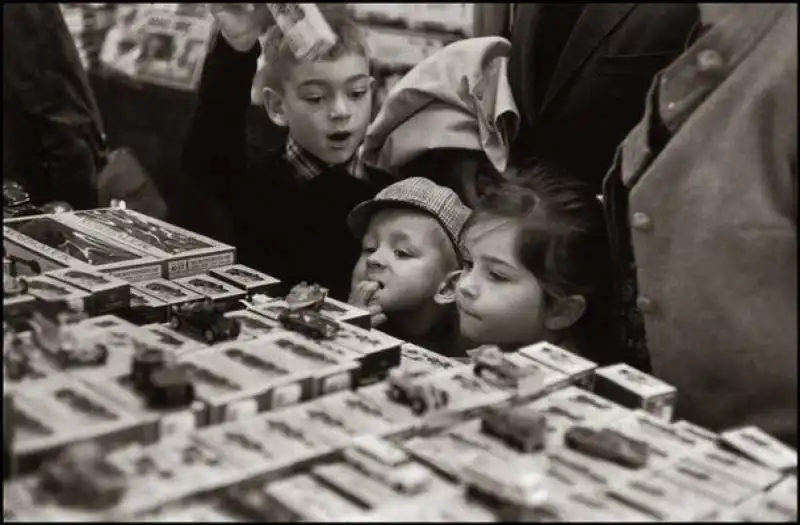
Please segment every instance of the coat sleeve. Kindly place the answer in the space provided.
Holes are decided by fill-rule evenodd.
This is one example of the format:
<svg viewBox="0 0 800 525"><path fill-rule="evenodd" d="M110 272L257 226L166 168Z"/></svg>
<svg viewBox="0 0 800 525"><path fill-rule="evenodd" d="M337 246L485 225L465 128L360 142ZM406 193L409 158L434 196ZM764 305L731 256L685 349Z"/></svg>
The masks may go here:
<svg viewBox="0 0 800 525"><path fill-rule="evenodd" d="M98 109L76 47L57 4L3 4L3 84L7 95L34 124L39 129L41 161L58 191L59 197L77 208L95 207L97 203L95 181L102 148L102 131Z"/></svg>
<svg viewBox="0 0 800 525"><path fill-rule="evenodd" d="M250 93L260 51L260 44L256 43L250 51L243 53L235 50L217 33L205 61L198 91L198 103L184 143L182 154L182 169L191 184L197 184L219 200L226 207L235 206L235 181L241 180L247 168L246 149L246 115L251 102Z"/></svg>

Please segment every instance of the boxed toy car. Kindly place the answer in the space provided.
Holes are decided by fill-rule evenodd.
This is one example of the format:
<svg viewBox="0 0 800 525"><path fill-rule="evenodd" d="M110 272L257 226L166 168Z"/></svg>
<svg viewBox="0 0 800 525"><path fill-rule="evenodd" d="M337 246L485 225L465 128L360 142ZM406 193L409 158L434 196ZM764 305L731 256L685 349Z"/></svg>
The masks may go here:
<svg viewBox="0 0 800 525"><path fill-rule="evenodd" d="M93 312L92 297L90 292L75 287L45 275L27 278L28 288L28 293L40 301L50 303L68 305L79 310L89 312Z"/></svg>
<svg viewBox="0 0 800 525"><path fill-rule="evenodd" d="M779 471L796 471L798 460L797 451L786 445L755 426L748 426L727 431L721 434L721 442L727 446L757 462Z"/></svg>
<svg viewBox="0 0 800 525"><path fill-rule="evenodd" d="M758 491L766 491L782 479L781 473L763 465L754 462L737 454L732 453L720 448L704 449L695 452L692 457L705 465L727 476L733 477L742 484L751 485Z"/></svg>
<svg viewBox="0 0 800 525"><path fill-rule="evenodd" d="M270 355L282 354L286 357L289 368L297 372L308 372L315 381L313 397L319 396L341 390L354 388L358 383L360 366L355 360L348 357L341 358L301 337L289 332L284 332L262 337L250 344L252 348L261 348L260 352L268 351Z"/></svg>
<svg viewBox="0 0 800 525"><path fill-rule="evenodd" d="M673 423L672 426L682 435L690 439L694 439L701 445L707 447L715 447L719 441L719 434L700 426L685 420L681 420Z"/></svg>
<svg viewBox="0 0 800 525"><path fill-rule="evenodd" d="M562 390L557 391L544 398L534 402L530 406L545 413L548 417L552 414L564 417L571 420L576 424L597 426L609 424L629 416L629 410L613 402L574 386L570 386Z"/></svg>
<svg viewBox="0 0 800 525"><path fill-rule="evenodd" d="M634 411L629 415L614 422L610 426L630 438L646 442L650 452L650 463L654 465L667 465L676 461L681 458L693 455L697 450L700 444L698 440L686 436L675 429L668 423L649 413L640 409Z"/></svg>
<svg viewBox="0 0 800 525"><path fill-rule="evenodd" d="M91 294L91 315L101 315L107 313L116 313L128 309L130 305L130 283L114 276L93 271L68 268L49 272L47 276L87 292Z"/></svg>
<svg viewBox="0 0 800 525"><path fill-rule="evenodd" d="M440 370L447 370L458 367L464 367L466 365L458 361L410 343L404 343L401 347L401 358L400 367L411 371L424 370L433 372Z"/></svg>
<svg viewBox="0 0 800 525"><path fill-rule="evenodd" d="M15 403L19 401L21 407L40 407L28 411L28 415L38 420L53 431L48 432L45 439L19 440L17 449L13 452L19 456L20 466L32 456L52 452L65 444L91 439L103 444L115 444L142 440L145 423L127 412L124 408L97 394L86 385L73 378L62 376L53 376L46 382L40 382L34 387L16 392ZM42 427L38 424L39 430L38 435L42 436Z"/></svg>
<svg viewBox="0 0 800 525"><path fill-rule="evenodd" d="M176 356L180 356L194 351L208 349L207 345L170 328L169 326L161 324L150 324L142 327L154 335L158 343L162 345L172 354Z"/></svg>
<svg viewBox="0 0 800 525"><path fill-rule="evenodd" d="M259 412L278 408L293 405L303 400L311 399L315 394L315 380L312 374L307 370L295 367L288 363L286 357L277 352L262 352L255 346L246 341L221 344L213 351L228 360L248 369L252 373L258 376L258 381L254 387L259 393L257 397L259 401L257 408Z"/></svg>
<svg viewBox="0 0 800 525"><path fill-rule="evenodd" d="M648 477L629 481L624 484L617 484L608 489L609 497L623 501L645 510L659 521L683 522L708 521L714 519L718 512L717 506L712 500L697 495L692 491L684 489L663 479Z"/></svg>
<svg viewBox="0 0 800 525"><path fill-rule="evenodd" d="M367 311L337 300L327 296L320 309L320 313L333 320L342 323L348 323L367 330L371 330L371 314Z"/></svg>
<svg viewBox="0 0 800 525"><path fill-rule="evenodd" d="M22 330L27 328L27 322L33 311L37 309L37 300L34 296L27 294L22 294L11 297L3 298L3 321L9 324L17 330Z"/></svg>
<svg viewBox="0 0 800 525"><path fill-rule="evenodd" d="M685 458L663 470L653 474L654 478L664 479L686 490L691 491L715 501L720 505L729 506L737 505L758 492L750 485L742 484L731 477L721 473L710 467L702 461L692 458Z"/></svg>
<svg viewBox="0 0 800 525"><path fill-rule="evenodd" d="M172 282L210 299L214 301L223 302L230 304L238 304L238 300L245 297L245 292L226 282L207 275L197 275L193 276L171 280Z"/></svg>
<svg viewBox="0 0 800 525"><path fill-rule="evenodd" d="M132 287L130 290L130 306L128 310L121 313L119 315L132 322L139 325L143 325L153 323L162 323L168 321L168 304L160 299L142 292Z"/></svg>
<svg viewBox="0 0 800 525"><path fill-rule="evenodd" d="M331 424L340 427L346 433L353 436L364 435L370 435L381 436L391 434L395 429L395 424L381 412L368 405L366 406L353 392L345 391L336 393L312 400L299 406L303 409L306 416L326 420L330 419Z"/></svg>
<svg viewBox="0 0 800 525"><path fill-rule="evenodd" d="M238 339L254 339L266 335L272 334L278 331L284 331L283 326L278 322L252 312L248 310L238 310L225 313L225 317L238 320L240 324L240 334Z"/></svg>
<svg viewBox="0 0 800 525"><path fill-rule="evenodd" d="M332 463L316 466L311 469L310 474L321 483L359 503L362 508L354 507L350 512L362 511L366 508L375 509L401 499L400 495L387 486L375 480L356 468L344 462ZM339 519L345 515L335 516Z"/></svg>
<svg viewBox="0 0 800 525"><path fill-rule="evenodd" d="M562 517L565 521L602 521L635 522L655 521L658 517L644 509L638 508L626 501L610 497L604 490L594 490L592 491L585 491L569 494L564 496L563 512Z"/></svg>
<svg viewBox="0 0 800 525"><path fill-rule="evenodd" d="M162 278L158 278L136 283L132 286L132 290L134 290L162 301L169 307L189 302L203 299L202 295L187 289Z"/></svg>
<svg viewBox="0 0 800 525"><path fill-rule="evenodd" d="M142 439L142 443L151 443L174 436L187 435L207 424L207 407L200 401L194 401L190 407L173 410L163 410L150 408L144 398L135 388L129 374L125 374L111 379L89 383L89 387L103 397L123 407L142 421L144 426Z"/></svg>
<svg viewBox="0 0 800 525"><path fill-rule="evenodd" d="M91 269L118 277L129 282L152 279L161 276L161 266L159 261L146 253L119 242L115 239L93 233L70 223L64 222L64 217L70 214L49 214L5 220L3 228L4 244L7 253L28 259L34 259L40 263L43 271L57 270L65 267Z"/></svg>
<svg viewBox="0 0 800 525"><path fill-rule="evenodd" d="M644 373L624 363L598 368L595 372L595 380L594 391L598 394L629 408L641 408L667 421L671 421L674 409L677 392L676 388L650 375Z"/></svg>
<svg viewBox="0 0 800 525"><path fill-rule="evenodd" d="M64 222L75 225L104 237L112 238L160 261L162 266L162 276L168 279L174 279L204 273L211 269L235 264L236 252L235 248L168 223L129 209L111 208L100 209L84 210L65 214Z"/></svg>
<svg viewBox="0 0 800 525"><path fill-rule="evenodd" d="M593 385L593 376L594 372L597 367L595 363L555 345L545 342L540 342L520 349L519 353L549 367L567 375L574 384L591 390Z"/></svg>
<svg viewBox="0 0 800 525"><path fill-rule="evenodd" d="M271 297L277 297L284 294L284 288L280 280L241 264L240 263L208 270L208 275L229 283L245 291L246 295L259 294L264 294Z"/></svg>
<svg viewBox="0 0 800 525"><path fill-rule="evenodd" d="M273 518L280 516L283 520L322 521L334 520L341 516L353 513L359 509L356 505L306 474L299 474L288 478L273 482L267 485L265 493L275 503Z"/></svg>
<svg viewBox="0 0 800 525"><path fill-rule="evenodd" d="M208 406L209 424L216 424L220 422L255 415L268 401L267 393L261 388L254 388L254 384L261 379L258 375L232 360L210 349L205 351L192 352L180 358L180 363L188 372L195 387L196 397Z"/></svg>

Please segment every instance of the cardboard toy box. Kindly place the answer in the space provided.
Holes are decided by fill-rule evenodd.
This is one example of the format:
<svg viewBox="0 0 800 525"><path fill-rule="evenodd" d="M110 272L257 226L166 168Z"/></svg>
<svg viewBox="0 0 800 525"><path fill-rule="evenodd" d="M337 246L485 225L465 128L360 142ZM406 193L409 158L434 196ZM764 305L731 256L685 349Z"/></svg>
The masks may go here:
<svg viewBox="0 0 800 525"><path fill-rule="evenodd" d="M280 280L241 264L233 264L235 265L226 266L209 270L208 275L229 283L245 291L247 295L260 293L272 297L277 297L284 294L285 290Z"/></svg>
<svg viewBox="0 0 800 525"><path fill-rule="evenodd" d="M124 311L130 307L130 283L110 275L105 275L98 272L73 268L67 268L49 272L45 275L57 280L68 284L91 294L90 311L93 315L99 315Z"/></svg>
<svg viewBox="0 0 800 525"><path fill-rule="evenodd" d="M677 393L676 388L650 375L644 373L624 363L621 363L595 369L594 392L601 396L632 409L640 408L670 422L673 416Z"/></svg>
<svg viewBox="0 0 800 525"><path fill-rule="evenodd" d="M130 288L130 306L128 310L120 314L121 316L135 324L141 325L166 322L168 319L168 304L160 299L142 292L135 288Z"/></svg>
<svg viewBox="0 0 800 525"><path fill-rule="evenodd" d="M141 251L119 242L115 238L100 235L81 228L66 218L70 214L63 213L23 217L5 220L3 225L4 245L7 253L28 259L33 259L39 262L43 271L57 270L65 267L90 269L115 276L129 282L153 279L161 276L161 263L155 258Z"/></svg>
<svg viewBox="0 0 800 525"><path fill-rule="evenodd" d="M133 290L155 298L165 303L169 307L192 301L200 300L204 298L199 294L165 279L161 278L134 283Z"/></svg>
<svg viewBox="0 0 800 525"><path fill-rule="evenodd" d="M132 210L115 208L90 209L65 214L64 221L107 238L112 238L143 253L150 255L161 262L163 278L172 279L205 273L210 269L231 265L236 262L236 248Z"/></svg>
<svg viewBox="0 0 800 525"><path fill-rule="evenodd" d="M68 305L82 311L90 313L94 312L92 297L91 293L85 290L80 289L46 275L34 277L28 279L28 293L41 302L57 304Z"/></svg>
<svg viewBox="0 0 800 525"><path fill-rule="evenodd" d="M196 275L172 280L172 282L210 299L215 302L221 302L236 307L241 308L240 299L244 299L246 295L245 292L226 282L207 275Z"/></svg>

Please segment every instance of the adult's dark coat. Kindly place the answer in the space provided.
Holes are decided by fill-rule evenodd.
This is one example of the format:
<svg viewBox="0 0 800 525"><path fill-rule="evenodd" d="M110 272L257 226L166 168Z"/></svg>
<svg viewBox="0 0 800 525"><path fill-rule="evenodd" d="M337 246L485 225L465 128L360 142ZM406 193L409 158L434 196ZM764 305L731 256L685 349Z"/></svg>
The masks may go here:
<svg viewBox="0 0 800 525"><path fill-rule="evenodd" d="M516 4L512 36L512 51L509 66L511 88L522 115L520 132L513 147L513 160L521 164L535 156L543 157L589 183L600 194L603 177L611 165L616 148L643 115L645 96L655 74L676 59L684 50L692 30L700 19L697 4L622 3L608 4L530 4Z"/></svg>

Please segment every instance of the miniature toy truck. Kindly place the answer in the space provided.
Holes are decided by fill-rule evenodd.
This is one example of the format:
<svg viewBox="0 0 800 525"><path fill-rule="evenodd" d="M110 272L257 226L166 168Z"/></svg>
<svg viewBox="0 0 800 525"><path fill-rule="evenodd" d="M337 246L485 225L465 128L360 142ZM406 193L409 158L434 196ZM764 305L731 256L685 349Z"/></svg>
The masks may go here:
<svg viewBox="0 0 800 525"><path fill-rule="evenodd" d="M336 322L326 319L316 311L310 310L287 310L280 314L279 319L285 328L305 335L314 339L331 339L339 332L339 326Z"/></svg>
<svg viewBox="0 0 800 525"><path fill-rule="evenodd" d="M512 389L521 395L529 395L544 387L544 375L541 369L532 361L529 365L519 366L513 362L496 346L484 346L473 353L471 357L474 363L474 374L478 377L483 378L502 387Z"/></svg>
<svg viewBox="0 0 800 525"><path fill-rule="evenodd" d="M481 427L483 432L497 437L514 447L525 453L530 453L541 449L545 446L546 426L546 418L543 414L530 407L525 406L521 407L491 407L486 410L482 417Z"/></svg>
<svg viewBox="0 0 800 525"><path fill-rule="evenodd" d="M289 310L297 310L304 309L319 310L324 303L328 293L328 290L316 284L310 285L305 282L301 282L292 288L286 296L285 301Z"/></svg>
<svg viewBox="0 0 800 525"><path fill-rule="evenodd" d="M32 338L36 345L45 353L54 359L61 368L67 368L79 366L100 366L106 363L109 353L108 348L100 342L78 337L74 332L75 328L71 325L63 325L58 321L42 315L39 311L33 313L30 323L32 330Z"/></svg>
<svg viewBox="0 0 800 525"><path fill-rule="evenodd" d="M240 324L237 319L224 317L225 307L214 303L209 300L199 300L172 306L170 310L170 317L169 322L171 327L177 330L185 327L201 333L205 341L210 344L220 340L237 338L240 332Z"/></svg>
<svg viewBox="0 0 800 525"><path fill-rule="evenodd" d="M612 429L596 429L584 426L577 425L570 428L564 435L564 442L569 447L585 454L603 459L631 468L638 469L643 467L647 464L649 456L649 448L647 443L630 438Z"/></svg>
<svg viewBox="0 0 800 525"><path fill-rule="evenodd" d="M127 487L126 479L123 472L105 460L98 445L89 441L68 447L52 461L44 464L40 469L39 488L54 497L58 503L65 506L98 509L107 508L114 505L120 501Z"/></svg>
<svg viewBox="0 0 800 525"><path fill-rule="evenodd" d="M542 474L525 468L519 469L506 461L488 454L481 454L474 460L463 467L461 471L461 476L466 485L467 496L488 504L497 511L502 521L530 521L548 507L549 495Z"/></svg>
<svg viewBox="0 0 800 525"><path fill-rule="evenodd" d="M371 477L388 485L394 489L407 495L413 495L421 493L430 486L432 478L430 472L421 465L413 462L408 454L385 440L372 436L365 436L355 439L353 444L342 451L347 462Z"/></svg>
<svg viewBox="0 0 800 525"><path fill-rule="evenodd" d="M421 414L430 409L438 409L446 407L449 403L449 394L440 388L425 380L419 381L428 374L423 371L412 371L395 368L389 371L387 381L389 386L388 395L393 401L409 405L414 413Z"/></svg>

